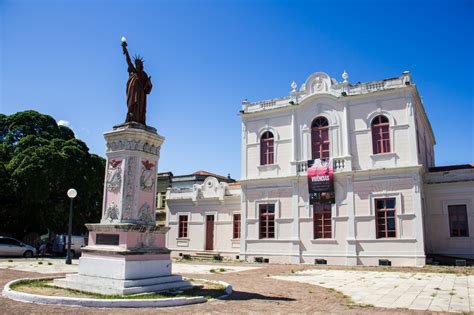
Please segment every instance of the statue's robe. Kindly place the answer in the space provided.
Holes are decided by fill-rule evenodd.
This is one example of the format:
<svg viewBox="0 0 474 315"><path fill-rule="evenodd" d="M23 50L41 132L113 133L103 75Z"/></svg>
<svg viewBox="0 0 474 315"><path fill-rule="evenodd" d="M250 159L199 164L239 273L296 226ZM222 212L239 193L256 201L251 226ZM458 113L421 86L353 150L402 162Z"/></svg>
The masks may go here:
<svg viewBox="0 0 474 315"><path fill-rule="evenodd" d="M134 67L129 67L129 78L127 82L127 86L126 90L127 96L127 103L128 109L127 113L126 122L136 122L141 124L146 125L146 95L150 93L152 88L152 84L150 79L145 71L138 73Z"/></svg>

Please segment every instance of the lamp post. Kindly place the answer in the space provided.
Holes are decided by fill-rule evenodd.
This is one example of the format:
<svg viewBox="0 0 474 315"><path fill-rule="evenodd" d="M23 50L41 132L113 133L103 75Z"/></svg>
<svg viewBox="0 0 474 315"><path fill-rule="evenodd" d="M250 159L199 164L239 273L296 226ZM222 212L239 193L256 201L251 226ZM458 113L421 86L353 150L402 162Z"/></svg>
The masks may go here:
<svg viewBox="0 0 474 315"><path fill-rule="evenodd" d="M69 223L68 232L67 254L67 255L65 263L67 264L71 264L71 242L72 226L73 206L73 200L77 195L77 191L72 188L67 191L67 195L70 199Z"/></svg>

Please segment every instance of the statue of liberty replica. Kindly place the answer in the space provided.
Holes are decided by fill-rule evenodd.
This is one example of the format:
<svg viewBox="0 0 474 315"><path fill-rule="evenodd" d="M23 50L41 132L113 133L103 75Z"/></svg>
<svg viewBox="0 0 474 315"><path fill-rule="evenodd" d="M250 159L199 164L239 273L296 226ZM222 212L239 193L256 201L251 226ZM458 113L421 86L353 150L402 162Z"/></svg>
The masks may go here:
<svg viewBox="0 0 474 315"><path fill-rule="evenodd" d="M127 82L126 90L127 98L127 106L128 108L125 123L134 122L146 125L146 99L148 94L150 94L152 87L151 79L144 70L144 60L139 56L134 57L134 65L132 62L127 49L126 39L123 36L122 41L123 54L125 55L128 67L129 78Z"/></svg>
<svg viewBox="0 0 474 315"><path fill-rule="evenodd" d="M127 114L125 123L113 126L113 130L104 133L107 151L102 215L100 223L89 223L85 225L89 231L88 244L82 251L78 274L68 274L65 278L55 279L55 285L67 288L103 294L135 294L161 291L165 290L191 288L192 284L178 275L172 275L170 250L166 246L166 235L170 227L156 226L156 180L161 147L165 138L157 133L155 128L146 125L146 99L152 88L150 77L143 71L143 60L137 56L133 64L127 50L126 38L122 38L122 47L128 66L129 77L127 83Z"/></svg>

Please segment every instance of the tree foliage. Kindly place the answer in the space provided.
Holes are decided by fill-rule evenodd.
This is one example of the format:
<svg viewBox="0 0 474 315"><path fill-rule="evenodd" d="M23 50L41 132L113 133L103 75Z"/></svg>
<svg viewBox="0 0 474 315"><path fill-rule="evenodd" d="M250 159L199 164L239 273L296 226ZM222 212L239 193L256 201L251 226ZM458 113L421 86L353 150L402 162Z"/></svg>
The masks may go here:
<svg viewBox="0 0 474 315"><path fill-rule="evenodd" d="M87 145L80 140L75 138L73 131L67 127L58 125L52 117L30 110L7 116L0 113L0 233L8 233L20 238L29 232L45 233L47 229L59 233L67 232L69 209L69 199L66 194L67 190L72 187L78 191L78 195L74 201L74 210L73 231L77 233L85 231L84 223L91 222L96 222L100 219L105 163L104 159L94 154L90 154Z"/></svg>

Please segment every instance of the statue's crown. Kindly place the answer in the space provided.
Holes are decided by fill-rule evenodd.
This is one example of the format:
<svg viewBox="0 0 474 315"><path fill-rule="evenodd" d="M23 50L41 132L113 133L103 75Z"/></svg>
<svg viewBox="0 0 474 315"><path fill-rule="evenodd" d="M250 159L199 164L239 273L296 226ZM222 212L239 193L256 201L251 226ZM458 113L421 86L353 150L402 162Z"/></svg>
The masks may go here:
<svg viewBox="0 0 474 315"><path fill-rule="evenodd" d="M144 62L143 58L139 55L135 55L134 58L134 62L144 63Z"/></svg>

